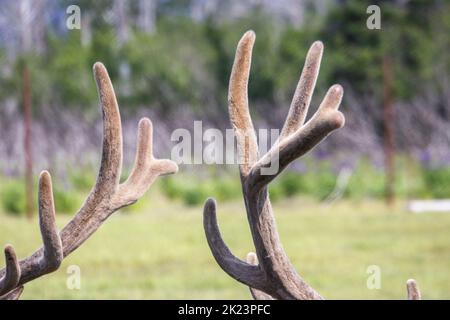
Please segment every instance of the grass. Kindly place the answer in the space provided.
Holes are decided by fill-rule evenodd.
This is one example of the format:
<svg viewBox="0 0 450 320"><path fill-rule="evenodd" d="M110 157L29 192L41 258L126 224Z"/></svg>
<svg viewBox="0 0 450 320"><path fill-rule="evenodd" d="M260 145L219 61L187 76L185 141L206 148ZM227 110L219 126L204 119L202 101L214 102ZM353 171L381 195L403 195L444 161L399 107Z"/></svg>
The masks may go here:
<svg viewBox="0 0 450 320"><path fill-rule="evenodd" d="M281 237L287 253L301 275L327 299L404 299L406 295L405 283L408 278L415 278L419 283L424 299L450 299L450 214L425 214L417 215L406 212L401 205L390 211L381 202L373 201L350 202L346 201L327 206L299 198L291 198L275 203L274 208ZM202 207L186 207L177 202L170 202L155 191L150 193L137 210L118 213L112 216L88 242L66 259L58 271L26 285L23 298L30 299L251 299L248 289L225 274L215 262L206 243L202 226ZM218 214L224 238L237 256L243 257L253 248L243 205L240 201L218 203ZM40 242L37 221L30 222L23 218L0 214L0 244L13 243L20 257L30 254ZM369 290L365 284L369 275L365 272L370 264L381 267L381 289ZM81 267L81 290L69 290L66 285L68 277L67 269L71 264ZM57 222L62 227L71 217L66 215L60 215Z"/></svg>

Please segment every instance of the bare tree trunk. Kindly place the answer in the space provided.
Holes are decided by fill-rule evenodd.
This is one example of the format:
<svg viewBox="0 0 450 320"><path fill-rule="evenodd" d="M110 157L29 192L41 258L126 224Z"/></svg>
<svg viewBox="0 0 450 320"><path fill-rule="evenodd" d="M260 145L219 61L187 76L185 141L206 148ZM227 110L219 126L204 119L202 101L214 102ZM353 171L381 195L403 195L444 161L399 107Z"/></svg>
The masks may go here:
<svg viewBox="0 0 450 320"><path fill-rule="evenodd" d="M385 170L385 200L387 205L393 205L395 200L395 152L394 131L395 127L394 120L394 115L392 99L392 63L390 57L384 55L383 60L383 112L384 134L384 148Z"/></svg>
<svg viewBox="0 0 450 320"><path fill-rule="evenodd" d="M92 17L90 13L86 12L81 15L81 44L83 47L87 47L91 42L92 38L92 26L91 28Z"/></svg>
<svg viewBox="0 0 450 320"><path fill-rule="evenodd" d="M23 93L22 91L23 97L24 137L25 170L26 206L26 211L27 217L31 219L33 215L33 175L32 160L31 137L31 92L29 74L28 67L24 62L22 77Z"/></svg>
<svg viewBox="0 0 450 320"><path fill-rule="evenodd" d="M32 40L35 51L42 53L47 49L47 38L46 34L47 28L46 30L47 24L47 9L51 4L46 0L41 0L33 2L33 7L31 19L32 23Z"/></svg>
<svg viewBox="0 0 450 320"><path fill-rule="evenodd" d="M32 17L32 11L31 4L29 0L21 0L19 4L20 19L21 27L22 27L21 32L21 46L22 52L27 52L31 50L32 44L32 25L31 21Z"/></svg>
<svg viewBox="0 0 450 320"><path fill-rule="evenodd" d="M155 0L140 0L139 3L139 7L138 26L141 31L148 33L154 33L155 31L156 19L156 4Z"/></svg>
<svg viewBox="0 0 450 320"><path fill-rule="evenodd" d="M116 28L117 39L120 47L124 45L128 40L129 36L128 20L127 3L123 0L115 0L114 3L115 22Z"/></svg>

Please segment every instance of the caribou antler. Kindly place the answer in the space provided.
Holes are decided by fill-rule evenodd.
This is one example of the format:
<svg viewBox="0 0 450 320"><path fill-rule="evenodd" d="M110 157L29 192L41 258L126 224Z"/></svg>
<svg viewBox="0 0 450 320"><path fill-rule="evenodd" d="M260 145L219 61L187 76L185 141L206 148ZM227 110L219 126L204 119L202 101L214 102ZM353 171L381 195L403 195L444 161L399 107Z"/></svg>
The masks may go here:
<svg viewBox="0 0 450 320"><path fill-rule="evenodd" d="M101 164L96 183L82 207L71 221L58 233L55 221L55 213L50 174L46 171L41 173L39 181L39 220L43 247L24 260L18 261L12 245L5 246L6 267L0 271L0 297L6 299L15 299L19 297L23 289L23 285L28 282L58 269L63 259L75 250L89 238L111 214L123 207L133 204L143 195L158 176L177 172L178 168L176 164L169 160L159 160L154 158L152 150L152 122L146 117L139 122L137 149L134 166L128 179L123 183L119 184L122 168L122 134L120 114L113 87L105 67L100 63L96 63L93 67L103 115L103 148Z"/></svg>
<svg viewBox="0 0 450 320"><path fill-rule="evenodd" d="M233 278L249 286L254 299L324 299L311 286L307 284L297 272L287 256L280 241L269 197L268 184L274 179L292 162L309 151L329 134L344 125L345 120L343 114L338 111L343 95L343 88L339 85L333 85L328 91L318 109L308 122L304 123L318 75L323 51L323 44L319 41L313 43L307 55L304 67L286 120L278 140L266 154L259 158L256 137L249 111L247 92L252 50L255 39L254 31L248 31L239 41L229 83L229 114L237 141L238 155L241 162L239 166L244 200L253 240L257 254L250 253L246 263L233 255L226 245L220 234L216 216L216 202L212 199L208 199L204 207L204 227L208 243L214 257L221 268ZM271 167L274 162L278 162L278 170L269 174L265 170Z"/></svg>
<svg viewBox="0 0 450 320"><path fill-rule="evenodd" d="M269 198L268 184L277 176L293 161L307 152L334 130L344 126L344 116L337 110L344 94L341 85L334 85L329 90L315 115L305 125L304 123L318 74L324 45L320 42L315 42L309 50L303 71L298 84L290 110L278 141L274 145L265 155L259 158L256 137L248 107L247 91L252 49L255 39L255 34L249 30L242 38L237 47L235 59L230 78L228 99L230 117L237 141L239 158L242 162L240 171L243 194L252 235L256 250L257 259L251 255L251 264L240 260L231 253L222 239L216 221L216 204L211 198L206 202L204 210L204 222L206 237L216 261L230 276L252 288L252 293L256 298L295 299L322 299L322 297L298 275L288 258L280 242ZM269 168L274 161L278 161L278 170L271 174L264 174L264 169ZM259 259L259 265L253 265Z"/></svg>
<svg viewBox="0 0 450 320"><path fill-rule="evenodd" d="M413 279L409 279L407 282L407 296L408 300L421 300L421 294L418 286L415 280Z"/></svg>

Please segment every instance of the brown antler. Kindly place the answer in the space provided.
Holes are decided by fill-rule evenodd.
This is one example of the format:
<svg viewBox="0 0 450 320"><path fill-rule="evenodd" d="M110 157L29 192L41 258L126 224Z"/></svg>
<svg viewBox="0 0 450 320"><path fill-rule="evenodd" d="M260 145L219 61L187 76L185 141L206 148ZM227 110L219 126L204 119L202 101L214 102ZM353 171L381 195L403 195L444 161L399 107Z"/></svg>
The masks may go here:
<svg viewBox="0 0 450 320"><path fill-rule="evenodd" d="M123 183L119 184L122 168L122 134L120 114L113 87L105 67L100 63L96 63L93 67L103 114L103 148L101 164L96 183L84 204L72 220L58 233L55 221L55 212L53 199L51 178L47 170L41 173L39 183L39 218L43 247L27 258L18 262L13 248L7 244L5 249L6 267L0 271L0 298L9 299L15 299L19 297L23 289L23 284L54 271L58 269L63 259L76 249L89 238L112 213L125 206L133 204L143 195L158 176L177 172L178 168L176 164L169 160L158 160L153 157L152 148L152 123L146 117L139 122L137 149L135 163L129 178Z"/></svg>
<svg viewBox="0 0 450 320"><path fill-rule="evenodd" d="M204 207L204 227L208 243L214 257L223 270L235 279L249 286L253 297L257 299L324 299L315 290L302 279L289 260L280 241L269 197L268 184L280 174L291 162L305 154L334 130L342 127L345 121L344 116L338 111L343 95L343 88L339 85L333 85L328 91L317 111L308 122L304 123L318 75L324 46L320 41L314 42L308 52L303 70L292 101L288 115L278 140L266 154L259 158L256 137L249 111L247 92L252 50L256 35L249 30L239 41L229 83L229 114L237 141L239 161L244 161L240 165L240 174L245 205L256 253L248 253L247 263L234 256L226 245L220 234L216 216L216 202L212 199L208 199ZM410 280L408 284L408 298L413 299L420 298L420 294L414 281ZM274 163L278 163L278 169L270 173L266 170Z"/></svg>
<svg viewBox="0 0 450 320"><path fill-rule="evenodd" d="M204 210L204 225L208 243L217 262L229 275L250 287L254 297L261 299L322 299L322 297L298 275L288 258L280 242L269 198L267 185L286 168L290 163L310 150L330 133L344 125L344 117L338 110L344 91L340 85L334 85L329 90L315 115L305 125L304 123L318 74L324 45L320 42L315 42L311 47L285 123L279 139L267 153L259 158L256 136L248 109L247 87L251 61L251 55L255 37L254 32L250 31L243 36L238 45L229 85L229 111L232 125L234 129L238 146L238 155L241 162L240 171L244 199L251 231L256 250L256 256L249 255L249 264L233 256L222 239L217 225L215 200L210 199L206 202ZM265 172L274 162L278 162L278 170L270 174Z"/></svg>
<svg viewBox="0 0 450 320"><path fill-rule="evenodd" d="M418 286L415 280L413 279L409 279L407 282L407 296L408 300L421 300L421 294Z"/></svg>

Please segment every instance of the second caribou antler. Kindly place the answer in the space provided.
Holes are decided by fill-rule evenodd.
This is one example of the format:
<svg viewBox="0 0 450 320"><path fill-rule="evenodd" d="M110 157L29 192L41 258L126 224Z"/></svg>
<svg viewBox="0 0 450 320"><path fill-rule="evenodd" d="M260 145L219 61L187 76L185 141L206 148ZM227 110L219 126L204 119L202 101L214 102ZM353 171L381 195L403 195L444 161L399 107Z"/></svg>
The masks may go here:
<svg viewBox="0 0 450 320"><path fill-rule="evenodd" d="M122 134L120 114L113 87L105 67L100 63L95 63L94 68L94 73L97 85L103 116L103 149L100 170L94 187L82 207L71 221L58 233L55 221L55 212L53 199L51 178L47 170L41 173L39 183L39 220L43 247L24 260L18 261L13 247L8 244L5 248L6 267L0 271L0 299L18 299L23 289L23 285L28 282L58 269L63 259L85 242L101 225L111 214L123 207L133 204L144 194L159 175L174 173L178 170L177 164L169 160L159 160L154 158L152 150L152 122L147 118L142 119L139 124L136 156L134 166L130 175L124 183L119 183L122 169Z"/></svg>
<svg viewBox="0 0 450 320"><path fill-rule="evenodd" d="M313 43L307 55L304 67L287 117L278 140L266 154L259 158L256 137L249 111L247 93L252 51L255 35L253 31L247 31L238 44L230 79L228 100L230 117L237 141L238 157L243 163L239 166L244 200L256 253L249 253L246 263L233 255L221 237L216 216L216 202L212 199L208 199L204 207L204 227L208 243L214 257L221 268L233 278L249 286L254 299L323 299L321 295L308 285L296 271L286 254L280 241L269 197L268 184L280 174L289 164L309 151L334 130L342 127L345 121L342 113L338 111L343 95L343 88L339 85L333 85L328 91L318 109L308 122L304 123L319 71L324 45L319 41ZM408 282L408 295L411 300L420 296L414 282ZM275 160L279 166L275 173L268 174L264 170L270 168Z"/></svg>
<svg viewBox="0 0 450 320"><path fill-rule="evenodd" d="M299 276L286 254L279 239L268 191L268 184L287 167L290 163L310 150L332 131L344 126L344 116L337 110L344 94L341 85L334 85L329 90L315 115L305 125L304 123L319 70L323 47L322 42L315 42L309 50L301 77L297 87L291 107L279 139L267 153L259 158L257 141L248 107L247 88L251 62L251 55L255 37L254 32L250 31L243 36L238 45L229 83L229 111L238 146L238 157L244 161L240 166L241 182L248 219L256 251L257 259L253 258L251 264L240 260L229 251L220 234L216 219L216 205L214 200L210 199L206 202L204 210L204 225L207 239L213 254L218 263L230 276L252 288L252 295L262 297L263 292L277 299L323 299L320 295ZM273 161L278 161L279 170L273 174L263 174L262 170L270 166ZM259 265L254 264L259 260Z"/></svg>

